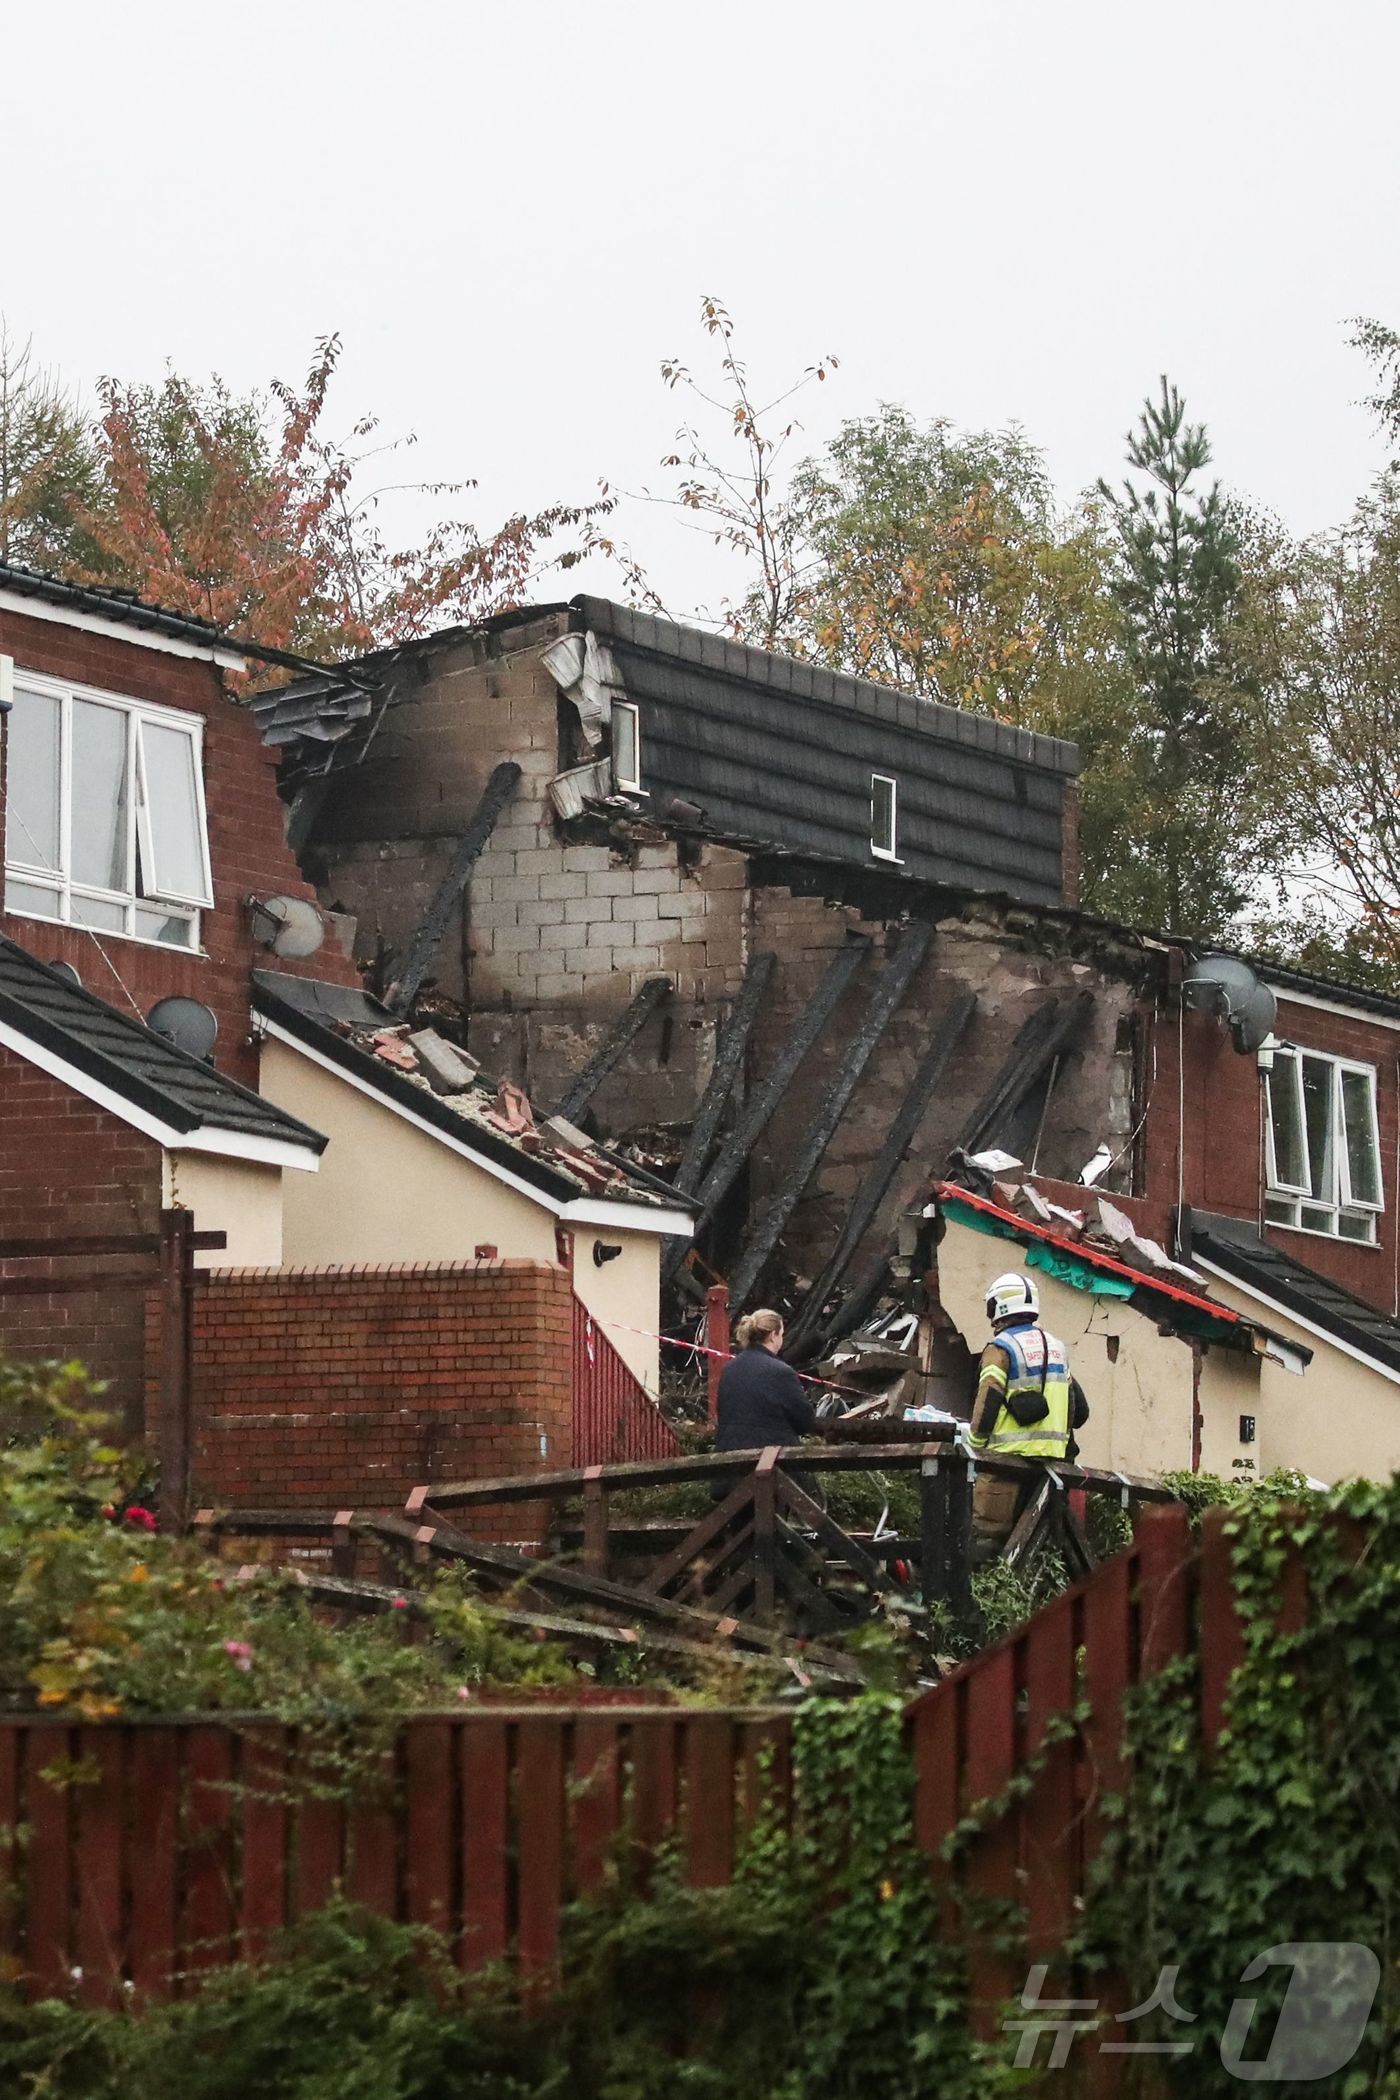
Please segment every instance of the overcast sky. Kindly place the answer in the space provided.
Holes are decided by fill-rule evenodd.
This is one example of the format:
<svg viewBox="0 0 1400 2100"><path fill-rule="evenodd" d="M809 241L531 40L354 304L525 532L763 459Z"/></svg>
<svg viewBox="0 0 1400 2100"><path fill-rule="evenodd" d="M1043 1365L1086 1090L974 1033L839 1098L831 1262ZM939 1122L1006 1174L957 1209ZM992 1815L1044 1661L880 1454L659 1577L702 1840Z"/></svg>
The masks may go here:
<svg viewBox="0 0 1400 2100"><path fill-rule="evenodd" d="M1168 9L1133 0L864 0L840 7L823 0L495 0L179 5L52 0L6 13L5 207L0 212L0 310L72 381L217 370L238 387L303 372L315 336L339 329L346 344L334 421L373 409L390 431L417 431L416 475L478 477L477 520L652 476L677 420L656 365L669 352L701 367L700 293L726 299L760 385L835 351L842 369L802 410L811 443L884 398L973 427L1021 422L1068 495L1115 467L1139 399L1165 369L1212 429L1220 473L1304 530L1338 521L1381 460L1346 322L1360 312L1400 324L1395 83L1400 74L1400 9L1385 0L1179 0ZM627 524L678 612L724 589L726 570L653 511Z"/></svg>

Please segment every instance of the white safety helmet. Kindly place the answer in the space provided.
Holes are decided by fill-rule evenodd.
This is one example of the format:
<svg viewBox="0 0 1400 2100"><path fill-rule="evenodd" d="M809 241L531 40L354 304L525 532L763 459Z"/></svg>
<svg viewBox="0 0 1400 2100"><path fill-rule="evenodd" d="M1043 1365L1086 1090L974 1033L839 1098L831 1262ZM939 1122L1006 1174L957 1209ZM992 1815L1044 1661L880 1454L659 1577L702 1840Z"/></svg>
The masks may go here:
<svg viewBox="0 0 1400 2100"><path fill-rule="evenodd" d="M1022 1273L1008 1272L998 1277L989 1285L986 1300L987 1318L993 1326L1009 1318L1029 1316L1036 1319L1039 1314L1039 1299L1037 1286L1032 1279Z"/></svg>

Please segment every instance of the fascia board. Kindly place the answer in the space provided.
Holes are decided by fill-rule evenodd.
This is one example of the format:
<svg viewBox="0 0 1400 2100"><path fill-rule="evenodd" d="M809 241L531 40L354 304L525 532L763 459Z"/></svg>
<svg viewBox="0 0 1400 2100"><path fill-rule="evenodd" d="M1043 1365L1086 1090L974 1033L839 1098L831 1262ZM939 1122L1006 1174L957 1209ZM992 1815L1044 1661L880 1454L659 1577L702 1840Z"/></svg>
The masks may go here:
<svg viewBox="0 0 1400 2100"><path fill-rule="evenodd" d="M566 1204L560 1214L562 1223L609 1227L663 1236L693 1237L694 1219L690 1212L596 1198L580 1198Z"/></svg>
<svg viewBox="0 0 1400 2100"><path fill-rule="evenodd" d="M1194 1265L1236 1289L1278 1317L1295 1325L1391 1382L1400 1385L1400 1373L1379 1361L1356 1346L1276 1300L1252 1284L1245 1282L1228 1269L1209 1260L1194 1249L1191 1258Z"/></svg>
<svg viewBox="0 0 1400 2100"><path fill-rule="evenodd" d="M209 1127L179 1130L159 1119L43 1045L37 1043L11 1024L0 1020L0 1047L6 1048L168 1151L196 1151L258 1163L316 1171L320 1162L316 1152L289 1142Z"/></svg>
<svg viewBox="0 0 1400 2100"><path fill-rule="evenodd" d="M218 644L200 645L175 636L163 634L131 623L113 620L17 592L0 590L0 610L28 618L43 620L186 659L213 663L223 668L242 671L250 660L235 648Z"/></svg>

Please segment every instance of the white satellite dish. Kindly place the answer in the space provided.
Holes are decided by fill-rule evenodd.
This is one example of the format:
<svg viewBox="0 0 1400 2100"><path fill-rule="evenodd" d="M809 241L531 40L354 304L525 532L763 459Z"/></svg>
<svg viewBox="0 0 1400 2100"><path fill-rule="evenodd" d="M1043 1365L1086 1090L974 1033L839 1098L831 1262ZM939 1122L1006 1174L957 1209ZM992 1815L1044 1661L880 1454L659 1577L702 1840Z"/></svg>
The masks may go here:
<svg viewBox="0 0 1400 2100"><path fill-rule="evenodd" d="M155 1034L160 1035L191 1056L202 1061L212 1054L218 1031L217 1018L211 1009L199 1001L183 996L172 996L157 1002L147 1017L147 1024Z"/></svg>
<svg viewBox="0 0 1400 2100"><path fill-rule="evenodd" d="M302 959L316 953L324 940L324 926L319 909L307 900L283 895L248 899L254 941L281 958Z"/></svg>

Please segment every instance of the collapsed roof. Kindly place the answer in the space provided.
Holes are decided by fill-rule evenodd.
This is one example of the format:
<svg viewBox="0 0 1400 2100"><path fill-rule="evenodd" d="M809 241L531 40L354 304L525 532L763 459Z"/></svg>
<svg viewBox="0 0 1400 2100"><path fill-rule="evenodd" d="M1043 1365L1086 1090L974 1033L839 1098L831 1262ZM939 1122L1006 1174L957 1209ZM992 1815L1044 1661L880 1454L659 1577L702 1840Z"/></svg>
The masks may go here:
<svg viewBox="0 0 1400 2100"><path fill-rule="evenodd" d="M685 1196L558 1116L539 1121L521 1088L481 1077L474 1059L429 1029L414 1029L366 994L277 973L254 972L254 1009L263 1019L351 1079L478 1158L486 1168L506 1169L566 1216L569 1205L588 1198L635 1207L640 1229L688 1234L694 1206Z"/></svg>

